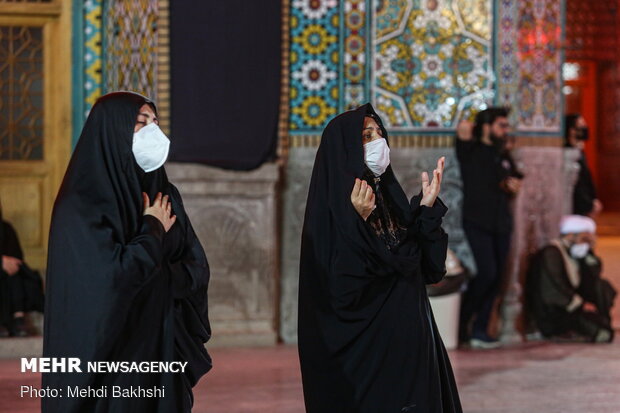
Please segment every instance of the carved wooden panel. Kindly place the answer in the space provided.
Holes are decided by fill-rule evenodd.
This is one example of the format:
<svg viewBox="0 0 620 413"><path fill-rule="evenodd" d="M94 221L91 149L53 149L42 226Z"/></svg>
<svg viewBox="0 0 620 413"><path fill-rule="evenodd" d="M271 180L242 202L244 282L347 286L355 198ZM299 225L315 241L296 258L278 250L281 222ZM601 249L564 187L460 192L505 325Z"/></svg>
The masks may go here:
<svg viewBox="0 0 620 413"><path fill-rule="evenodd" d="M48 234L53 202L69 158L71 149L71 0L35 1L0 1L0 202L2 202L4 218L12 223L18 233L24 251L26 262L33 268L42 270L46 268Z"/></svg>
<svg viewBox="0 0 620 413"><path fill-rule="evenodd" d="M0 25L0 160L43 160L43 28L23 25L19 26Z"/></svg>

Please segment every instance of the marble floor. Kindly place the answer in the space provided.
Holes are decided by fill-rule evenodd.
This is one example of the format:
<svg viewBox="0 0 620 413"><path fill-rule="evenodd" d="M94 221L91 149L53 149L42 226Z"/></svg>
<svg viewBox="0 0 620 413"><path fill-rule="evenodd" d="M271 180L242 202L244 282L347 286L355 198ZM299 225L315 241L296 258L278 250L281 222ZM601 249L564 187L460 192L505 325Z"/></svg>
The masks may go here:
<svg viewBox="0 0 620 413"><path fill-rule="evenodd" d="M583 344L527 343L512 347L488 351L458 350L450 353L465 413L620 413L620 330L615 343L600 345ZM196 386L194 413L228 413L237 412L260 413L294 413L303 412L302 396L296 348L292 345L264 348L227 348L211 349L215 368ZM41 382L38 374L19 373L19 360L0 360L0 412L27 413L40 411L38 399L19 398L20 385L38 386ZM620 291L620 237L600 237L598 250L605 263L605 275ZM620 327L620 303L613 310L615 327Z"/></svg>

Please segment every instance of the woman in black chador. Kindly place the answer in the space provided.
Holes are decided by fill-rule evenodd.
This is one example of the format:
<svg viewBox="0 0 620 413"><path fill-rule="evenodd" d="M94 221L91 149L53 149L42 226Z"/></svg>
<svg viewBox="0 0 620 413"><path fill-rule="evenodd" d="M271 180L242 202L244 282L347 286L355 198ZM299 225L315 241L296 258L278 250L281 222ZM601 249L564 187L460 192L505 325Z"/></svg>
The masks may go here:
<svg viewBox="0 0 620 413"><path fill-rule="evenodd" d="M390 166L386 131L369 103L355 110L342 114L330 122L324 131L315 162L309 191L302 237L299 295L299 349L306 409L310 413L395 413L399 412L446 413L462 411L449 360L435 324L424 284L438 282L444 275L448 236L441 227L442 218L447 209L438 197L445 158L440 158L430 183L426 172L422 177L422 192L408 202Z"/></svg>
<svg viewBox="0 0 620 413"><path fill-rule="evenodd" d="M193 401L192 388L211 367L211 360L203 345L211 337L207 314L207 292L209 269L204 252L191 226L178 191L168 180L163 165L168 153L169 139L158 129L155 105L142 95L118 91L101 97L92 108L72 157L54 206L51 228L47 271L44 346L44 357L75 357L80 358L82 373L43 373L43 387L62 390L63 398L42 398L42 411L50 413L125 413L167 413L190 412ZM184 373L95 373L87 370L87 361L168 362L187 362ZM68 388L87 390L107 389L107 397L71 397ZM112 397L115 390L132 390L141 397Z"/></svg>

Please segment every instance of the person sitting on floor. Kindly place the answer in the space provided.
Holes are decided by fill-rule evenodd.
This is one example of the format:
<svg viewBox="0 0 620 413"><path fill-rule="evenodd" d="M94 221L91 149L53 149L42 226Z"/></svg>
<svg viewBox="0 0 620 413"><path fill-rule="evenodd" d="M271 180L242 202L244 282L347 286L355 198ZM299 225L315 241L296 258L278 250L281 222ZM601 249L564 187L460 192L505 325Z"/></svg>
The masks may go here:
<svg viewBox="0 0 620 413"><path fill-rule="evenodd" d="M564 216L561 222L561 237L553 241L533 256L526 280L526 304L529 321L547 338L561 338L580 341L609 342L613 340L610 312L616 292L609 282L601 278L602 265L600 260L594 253L593 248L595 241L596 224L591 218L577 215Z"/></svg>
<svg viewBox="0 0 620 413"><path fill-rule="evenodd" d="M9 222L2 220L2 208L0 203L0 255L2 262L0 270L0 337L13 336L25 336L29 335L24 314L30 311L43 311L43 298L42 281L39 274L27 267L23 260L23 254L16 231Z"/></svg>

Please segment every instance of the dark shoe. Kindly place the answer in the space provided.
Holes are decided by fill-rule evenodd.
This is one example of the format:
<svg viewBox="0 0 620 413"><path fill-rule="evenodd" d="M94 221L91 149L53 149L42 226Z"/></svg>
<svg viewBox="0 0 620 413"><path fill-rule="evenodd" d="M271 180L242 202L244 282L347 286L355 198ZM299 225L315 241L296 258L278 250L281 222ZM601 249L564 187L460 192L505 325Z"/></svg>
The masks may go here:
<svg viewBox="0 0 620 413"><path fill-rule="evenodd" d="M9 336L9 332L7 328L5 326L1 325L0 326L0 338L8 337Z"/></svg>
<svg viewBox="0 0 620 413"><path fill-rule="evenodd" d="M24 337L29 335L26 325L25 318L23 317L18 317L13 319L13 322L11 327L10 334L11 336L20 337Z"/></svg>
<svg viewBox="0 0 620 413"><path fill-rule="evenodd" d="M483 335L473 335L469 342L472 349L495 349L501 347L501 343L496 339L492 338L485 334Z"/></svg>

